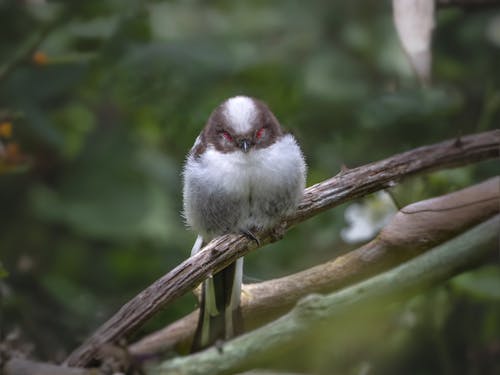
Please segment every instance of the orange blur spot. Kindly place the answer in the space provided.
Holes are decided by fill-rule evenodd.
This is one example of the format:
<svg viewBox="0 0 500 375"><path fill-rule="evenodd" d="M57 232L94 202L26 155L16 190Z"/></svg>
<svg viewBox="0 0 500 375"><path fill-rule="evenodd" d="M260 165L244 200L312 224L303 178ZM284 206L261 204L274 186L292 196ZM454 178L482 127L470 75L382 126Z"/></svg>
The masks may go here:
<svg viewBox="0 0 500 375"><path fill-rule="evenodd" d="M4 122L0 122L0 137L6 138L10 138L12 135L12 123L8 121L2 121Z"/></svg>
<svg viewBox="0 0 500 375"><path fill-rule="evenodd" d="M37 65L43 65L47 64L49 59L47 55L43 52L39 51L36 51L32 56L32 61Z"/></svg>

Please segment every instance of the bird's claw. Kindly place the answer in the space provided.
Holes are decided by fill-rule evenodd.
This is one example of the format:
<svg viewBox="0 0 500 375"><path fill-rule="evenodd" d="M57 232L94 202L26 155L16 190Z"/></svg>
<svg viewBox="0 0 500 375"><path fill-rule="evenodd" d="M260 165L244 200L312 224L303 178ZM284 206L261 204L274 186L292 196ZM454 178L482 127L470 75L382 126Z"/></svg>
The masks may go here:
<svg viewBox="0 0 500 375"><path fill-rule="evenodd" d="M252 231L243 229L242 228L241 232L250 239L256 242L256 243L259 247L261 245L260 241Z"/></svg>

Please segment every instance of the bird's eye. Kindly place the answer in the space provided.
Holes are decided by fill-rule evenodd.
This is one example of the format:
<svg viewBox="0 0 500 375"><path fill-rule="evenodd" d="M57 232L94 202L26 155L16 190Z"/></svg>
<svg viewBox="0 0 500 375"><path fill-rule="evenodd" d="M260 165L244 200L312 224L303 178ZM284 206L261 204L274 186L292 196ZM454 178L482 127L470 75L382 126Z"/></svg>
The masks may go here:
<svg viewBox="0 0 500 375"><path fill-rule="evenodd" d="M233 137L229 134L230 133L226 131L222 131L221 133L223 137L224 137L226 141L231 142L233 142Z"/></svg>
<svg viewBox="0 0 500 375"><path fill-rule="evenodd" d="M256 133L256 139L259 140L264 136L266 129L263 127L259 129Z"/></svg>

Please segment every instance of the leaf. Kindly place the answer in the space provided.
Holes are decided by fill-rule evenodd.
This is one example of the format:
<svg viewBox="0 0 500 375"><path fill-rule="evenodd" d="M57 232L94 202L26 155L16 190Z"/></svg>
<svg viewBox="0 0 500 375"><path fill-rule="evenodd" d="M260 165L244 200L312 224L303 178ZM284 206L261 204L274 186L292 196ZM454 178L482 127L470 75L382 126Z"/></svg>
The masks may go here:
<svg viewBox="0 0 500 375"><path fill-rule="evenodd" d="M422 83L426 84L430 82L431 74L431 65L432 57L431 46L432 32L435 25L434 21L435 9L434 0L393 0L393 15L396 28L404 50L405 50L416 73Z"/></svg>

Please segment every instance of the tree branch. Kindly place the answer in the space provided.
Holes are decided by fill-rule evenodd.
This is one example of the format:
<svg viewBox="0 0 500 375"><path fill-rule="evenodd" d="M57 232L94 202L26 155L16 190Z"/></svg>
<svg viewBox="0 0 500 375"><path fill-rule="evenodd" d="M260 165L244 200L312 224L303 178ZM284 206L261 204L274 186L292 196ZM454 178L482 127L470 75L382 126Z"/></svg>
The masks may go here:
<svg viewBox="0 0 500 375"><path fill-rule="evenodd" d="M328 209L345 202L385 188L392 185L402 178L419 173L466 164L499 156L500 142L500 131L494 130L415 149L365 166L341 172L336 176L306 189L303 200L295 214L282 222L283 229L287 229L300 222ZM183 262L140 293L125 305L67 358L66 363L73 366L86 366L94 357L99 347L106 343L114 342L131 334L162 308L195 287L211 274L220 270L240 257L257 248L256 243L240 235L225 235L212 241L200 252ZM262 246L272 241L272 231L257 233Z"/></svg>
<svg viewBox="0 0 500 375"><path fill-rule="evenodd" d="M166 361L151 372L157 375L167 374L186 375L204 375L233 373L262 358L267 358L269 354L281 347L300 342L310 329L320 323L331 322L335 319L335 324L342 324L353 310L361 311L369 304L381 310L389 301L398 300L417 293L423 288L445 281L451 277L475 266L486 259L498 246L498 229L500 225L500 214L463 234L396 268L355 285L328 295L310 295L302 300L293 310L274 322L226 343L222 349L211 348L199 353Z"/></svg>
<svg viewBox="0 0 500 375"><path fill-rule="evenodd" d="M449 194L415 203L401 209L375 239L361 247L346 254L335 258L325 263L288 276L255 284L245 285L243 289L242 310L246 330L252 329L270 321L287 311L300 299L311 293L330 293L341 288L367 278L397 265L426 251L461 233L468 228L499 213L500 188L500 177L495 177L484 182ZM180 347L189 347L198 317L198 310L129 346L129 351L136 357L147 357L171 349L174 345Z"/></svg>

